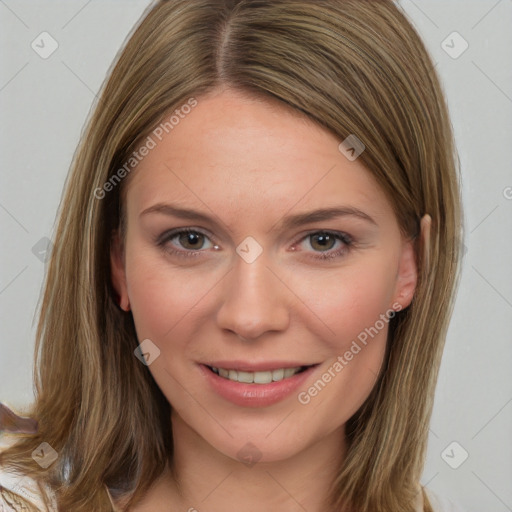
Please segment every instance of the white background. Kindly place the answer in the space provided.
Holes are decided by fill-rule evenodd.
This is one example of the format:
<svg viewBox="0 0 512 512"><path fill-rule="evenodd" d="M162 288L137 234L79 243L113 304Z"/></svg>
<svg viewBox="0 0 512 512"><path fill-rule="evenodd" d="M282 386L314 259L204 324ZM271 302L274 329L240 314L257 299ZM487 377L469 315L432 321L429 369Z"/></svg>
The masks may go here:
<svg viewBox="0 0 512 512"><path fill-rule="evenodd" d="M460 502L468 512L512 512L512 211L512 0L401 0L401 4L428 45L447 94L461 160L466 228L466 252L460 290L443 360L432 421L428 457L422 481L435 492ZM1 248L0 289L0 401L19 409L33 400L32 375L35 317L45 266L31 251L42 237L52 238L55 216L67 171L89 109L114 57L132 27L147 6L147 1L122 0L44 1L0 0L0 42L2 50L0 73L0 226ZM40 57L30 45L45 30L58 42L58 48L47 60ZM457 35L446 38L456 30L470 46L457 58L452 58L441 45L451 46L452 55L462 49L463 42ZM470 456L455 470L442 457L455 466L461 462L465 450Z"/></svg>

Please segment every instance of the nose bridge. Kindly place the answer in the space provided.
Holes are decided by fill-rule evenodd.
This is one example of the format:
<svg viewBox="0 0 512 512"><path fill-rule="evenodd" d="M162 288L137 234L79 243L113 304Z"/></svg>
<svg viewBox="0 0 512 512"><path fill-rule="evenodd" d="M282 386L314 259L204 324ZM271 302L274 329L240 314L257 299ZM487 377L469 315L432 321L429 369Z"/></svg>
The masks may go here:
<svg viewBox="0 0 512 512"><path fill-rule="evenodd" d="M287 328L289 320L289 315L285 288L268 267L269 263L266 256L262 255L255 260L249 263L241 257L236 258L232 271L228 273L223 291L222 302L217 317L219 327L232 331L247 339L253 339L259 337L267 331L279 331Z"/></svg>

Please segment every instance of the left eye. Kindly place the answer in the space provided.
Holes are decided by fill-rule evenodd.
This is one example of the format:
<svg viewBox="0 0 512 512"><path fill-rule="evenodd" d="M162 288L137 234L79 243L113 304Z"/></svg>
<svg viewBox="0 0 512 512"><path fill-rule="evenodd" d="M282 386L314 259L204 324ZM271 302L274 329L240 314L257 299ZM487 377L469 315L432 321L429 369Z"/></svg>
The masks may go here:
<svg viewBox="0 0 512 512"><path fill-rule="evenodd" d="M337 237L330 233L325 233L321 232L323 233L318 233L312 234L307 237L312 248L319 251L326 251L332 249L336 245Z"/></svg>
<svg viewBox="0 0 512 512"><path fill-rule="evenodd" d="M304 250L312 250L317 253L317 257L334 257L342 254L349 250L352 243L352 239L344 233L322 231L307 234L298 244L303 245Z"/></svg>

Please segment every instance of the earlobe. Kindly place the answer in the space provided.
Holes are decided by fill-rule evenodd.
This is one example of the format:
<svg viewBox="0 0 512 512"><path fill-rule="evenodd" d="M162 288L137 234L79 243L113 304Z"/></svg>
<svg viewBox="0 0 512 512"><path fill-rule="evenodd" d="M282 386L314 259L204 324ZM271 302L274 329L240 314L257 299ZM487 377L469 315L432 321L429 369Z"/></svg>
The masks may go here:
<svg viewBox="0 0 512 512"><path fill-rule="evenodd" d="M124 262L124 250L119 235L116 231L112 237L111 242L110 255L111 277L113 287L117 294L118 298L118 303L121 309L125 311L130 311L130 305L127 291L125 267Z"/></svg>

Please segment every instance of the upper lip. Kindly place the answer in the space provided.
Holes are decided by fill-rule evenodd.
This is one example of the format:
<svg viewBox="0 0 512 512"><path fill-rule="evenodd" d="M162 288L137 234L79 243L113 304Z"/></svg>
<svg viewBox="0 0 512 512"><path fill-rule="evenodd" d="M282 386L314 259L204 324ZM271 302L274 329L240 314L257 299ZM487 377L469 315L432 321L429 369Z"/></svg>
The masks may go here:
<svg viewBox="0 0 512 512"><path fill-rule="evenodd" d="M204 364L211 367L231 370L253 372L275 370L285 368L295 368L315 365L316 363L293 362L287 361L270 361L256 362L234 361L227 361L223 360L221 361L212 361Z"/></svg>

